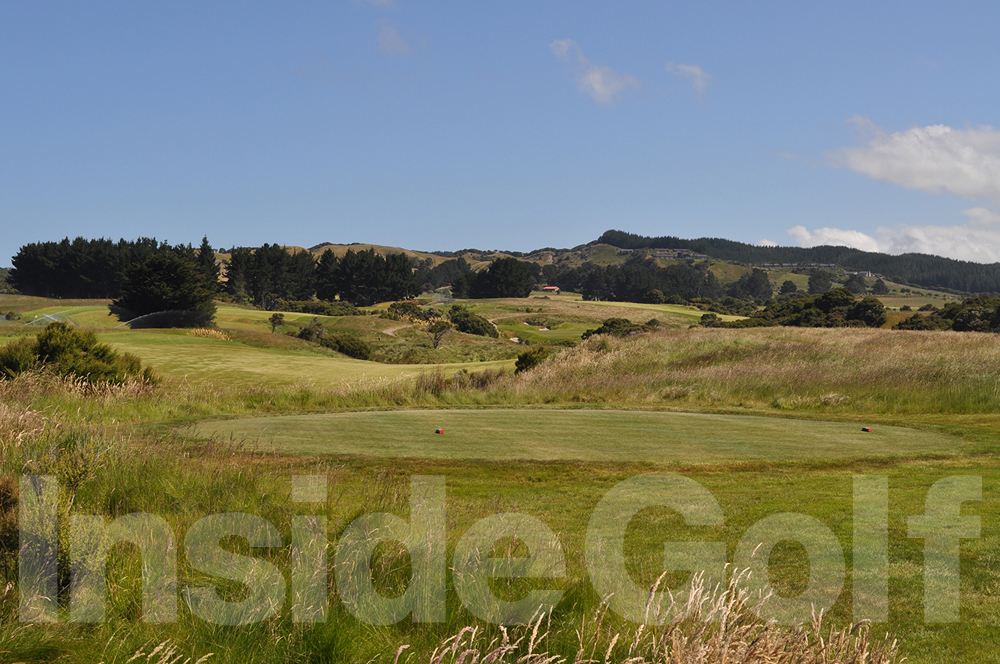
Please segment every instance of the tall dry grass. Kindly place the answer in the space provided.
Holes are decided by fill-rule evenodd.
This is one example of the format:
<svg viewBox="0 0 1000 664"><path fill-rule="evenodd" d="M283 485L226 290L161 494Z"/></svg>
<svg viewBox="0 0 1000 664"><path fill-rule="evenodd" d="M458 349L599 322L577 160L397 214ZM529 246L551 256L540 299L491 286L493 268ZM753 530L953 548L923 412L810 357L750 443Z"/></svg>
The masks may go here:
<svg viewBox="0 0 1000 664"><path fill-rule="evenodd" d="M668 607L647 606L647 618L656 618L655 613L668 609L673 618L661 626L638 625L623 631L610 630L606 627L607 606L602 604L588 624L585 620L575 632L577 644L573 656L554 653L546 648L552 635L550 616L540 613L526 626L508 629L500 626L498 636L486 637L480 627L468 626L441 642L425 660L421 657L406 659L406 644L395 651L394 664L406 661L426 661L432 664L723 664L892 664L899 661L897 642L887 634L881 638L873 637L869 623L859 623L838 629L824 627L822 614L815 615L810 625L783 626L762 617L770 596L754 598L741 586L746 579L745 573L734 575L726 588L709 588L696 575L687 597L677 599ZM654 584L650 598L657 592Z"/></svg>
<svg viewBox="0 0 1000 664"><path fill-rule="evenodd" d="M862 413L954 413L993 412L1000 407L1000 346L992 334L946 332L906 332L872 329L759 328L751 330L697 329L669 330L623 339L592 339L514 380L508 387L523 400L620 403L637 405L686 403L691 405L812 410L842 409Z"/></svg>

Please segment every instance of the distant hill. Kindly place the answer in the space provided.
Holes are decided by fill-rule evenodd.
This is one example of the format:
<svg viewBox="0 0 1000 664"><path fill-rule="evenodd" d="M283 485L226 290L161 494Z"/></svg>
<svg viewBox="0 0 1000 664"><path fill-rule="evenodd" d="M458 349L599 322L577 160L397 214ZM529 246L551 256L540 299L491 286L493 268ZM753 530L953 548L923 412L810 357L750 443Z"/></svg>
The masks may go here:
<svg viewBox="0 0 1000 664"><path fill-rule="evenodd" d="M764 247L718 238L683 239L671 236L655 237L642 236L617 230L608 230L594 244L606 244L625 249L654 248L688 249L718 259L757 265L772 263L832 263L849 269L866 270L884 275L894 282L962 293L1000 293L1000 263L982 264L917 253L897 255L869 252L841 246L821 246L809 248L787 247Z"/></svg>

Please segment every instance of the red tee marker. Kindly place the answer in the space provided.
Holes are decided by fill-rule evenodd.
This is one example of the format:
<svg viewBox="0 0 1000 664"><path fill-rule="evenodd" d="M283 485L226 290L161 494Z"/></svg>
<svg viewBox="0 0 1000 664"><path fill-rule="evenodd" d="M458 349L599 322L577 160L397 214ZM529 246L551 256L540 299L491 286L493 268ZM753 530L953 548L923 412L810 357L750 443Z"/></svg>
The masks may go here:
<svg viewBox="0 0 1000 664"><path fill-rule="evenodd" d="M437 434L442 434L444 433L443 429L436 429L435 432Z"/></svg>
<svg viewBox="0 0 1000 664"><path fill-rule="evenodd" d="M872 432L872 429L867 427L863 427L862 430L864 432Z"/></svg>

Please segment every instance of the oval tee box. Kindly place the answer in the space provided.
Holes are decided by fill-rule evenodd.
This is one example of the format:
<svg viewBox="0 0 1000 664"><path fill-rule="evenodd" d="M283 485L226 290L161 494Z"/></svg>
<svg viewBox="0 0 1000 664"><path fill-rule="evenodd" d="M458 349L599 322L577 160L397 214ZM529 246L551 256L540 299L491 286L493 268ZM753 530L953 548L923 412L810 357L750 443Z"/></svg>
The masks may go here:
<svg viewBox="0 0 1000 664"><path fill-rule="evenodd" d="M880 457L959 452L961 439L936 432L884 425L876 432L862 432L854 423L736 415L669 412L545 409L465 409L461 410L410 410L347 412L240 418L201 422L181 433L202 437L243 440L249 444L286 453L346 455L368 457L477 459L489 460L558 460L703 464L749 461L802 461L871 457L874 448ZM422 432L449 430L449 441Z"/></svg>

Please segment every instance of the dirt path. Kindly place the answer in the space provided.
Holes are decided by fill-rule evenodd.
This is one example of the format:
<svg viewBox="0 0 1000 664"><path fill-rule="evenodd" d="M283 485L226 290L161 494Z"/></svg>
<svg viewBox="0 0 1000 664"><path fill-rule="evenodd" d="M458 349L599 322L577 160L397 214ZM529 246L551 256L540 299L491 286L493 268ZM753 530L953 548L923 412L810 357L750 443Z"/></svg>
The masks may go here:
<svg viewBox="0 0 1000 664"><path fill-rule="evenodd" d="M389 336L396 336L395 333L397 331L404 328L409 327L409 325L402 325L394 327L381 331L380 334L385 334Z"/></svg>

